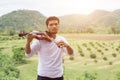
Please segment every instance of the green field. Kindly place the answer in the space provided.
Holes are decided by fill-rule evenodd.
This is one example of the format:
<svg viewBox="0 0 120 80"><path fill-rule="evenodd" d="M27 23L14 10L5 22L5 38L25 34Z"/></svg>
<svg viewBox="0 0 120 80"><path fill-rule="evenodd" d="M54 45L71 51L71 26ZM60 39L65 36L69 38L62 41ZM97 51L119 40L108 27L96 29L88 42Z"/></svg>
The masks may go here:
<svg viewBox="0 0 120 80"><path fill-rule="evenodd" d="M64 76L65 80L120 80L120 74L118 76L118 73L120 73L120 44L120 40L111 40L107 41L95 40L81 40L73 38L69 39L67 39L70 44L73 48L75 52L75 56L70 59L70 56L69 56L65 54L63 56L63 60L64 60L63 64L64 68ZM37 74L37 67L38 57L39 56L35 55L34 56L30 58L26 58L28 62L26 64L16 65L16 66L20 71L20 80L36 80ZM2 51L1 52L7 55L11 56L13 55L12 51L12 47L24 47L25 45L26 39L19 39L14 40L12 39L10 40L1 40L0 43L0 49L2 49ZM77 34L74 34L71 36L75 35ZM91 37L94 36L93 34ZM60 34L63 35L65 34ZM79 36L78 33L77 35ZM69 35L68 33L67 35ZM99 36L98 34L97 36ZM110 34L109 36L111 36Z"/></svg>

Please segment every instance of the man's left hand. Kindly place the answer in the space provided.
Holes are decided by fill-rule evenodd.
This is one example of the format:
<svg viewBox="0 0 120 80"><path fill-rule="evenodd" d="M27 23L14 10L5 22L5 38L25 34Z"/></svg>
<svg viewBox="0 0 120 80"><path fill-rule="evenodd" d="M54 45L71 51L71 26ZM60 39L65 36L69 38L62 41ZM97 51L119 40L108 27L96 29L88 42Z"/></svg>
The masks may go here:
<svg viewBox="0 0 120 80"><path fill-rule="evenodd" d="M60 42L56 42L57 46L60 48L67 47L69 45L63 41L58 41Z"/></svg>

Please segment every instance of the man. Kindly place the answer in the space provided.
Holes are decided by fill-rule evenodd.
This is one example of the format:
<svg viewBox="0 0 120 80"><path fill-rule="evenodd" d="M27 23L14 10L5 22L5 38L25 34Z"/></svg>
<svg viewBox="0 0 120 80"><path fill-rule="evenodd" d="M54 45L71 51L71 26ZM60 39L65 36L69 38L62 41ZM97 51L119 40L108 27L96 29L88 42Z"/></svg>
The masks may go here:
<svg viewBox="0 0 120 80"><path fill-rule="evenodd" d="M73 50L68 44L68 43L64 37L60 36L57 35L57 33L59 29L59 18L58 18L54 16L50 17L46 20L47 32L42 32L45 34L43 35L37 35L33 33L27 35L27 39L25 51L26 56L30 57L36 53L37 51L38 55L38 58L39 56L38 61L39 61L38 64L38 75L37 80L63 80L63 75L62 58L62 53L65 53L63 52L70 54L68 55L73 55ZM30 46L30 44L33 39L33 42ZM35 38L37 39L34 39Z"/></svg>

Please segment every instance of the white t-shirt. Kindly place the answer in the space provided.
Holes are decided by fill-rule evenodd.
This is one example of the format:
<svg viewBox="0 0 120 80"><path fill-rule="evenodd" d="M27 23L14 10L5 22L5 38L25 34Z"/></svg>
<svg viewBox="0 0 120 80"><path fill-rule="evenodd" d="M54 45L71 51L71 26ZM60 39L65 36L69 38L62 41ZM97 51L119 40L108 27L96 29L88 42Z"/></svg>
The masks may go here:
<svg viewBox="0 0 120 80"><path fill-rule="evenodd" d="M37 40L35 39L32 44L31 47L31 52L30 54L26 54L27 57L30 57L36 53L38 53L38 58L39 56L38 61L38 75L52 78L61 77L63 74L62 59L62 53L65 53L63 52L67 53L67 52L66 48L59 48L56 44L56 42L63 40L64 42L68 44L68 43L64 37L60 36L56 36L56 38L51 42L50 42L43 40Z"/></svg>

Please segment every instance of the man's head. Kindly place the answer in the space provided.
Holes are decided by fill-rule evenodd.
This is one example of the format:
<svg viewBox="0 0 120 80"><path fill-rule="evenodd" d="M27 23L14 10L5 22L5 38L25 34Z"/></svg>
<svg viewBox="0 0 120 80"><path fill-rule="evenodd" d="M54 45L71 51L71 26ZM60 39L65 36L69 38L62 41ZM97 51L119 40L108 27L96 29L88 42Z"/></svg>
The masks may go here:
<svg viewBox="0 0 120 80"><path fill-rule="evenodd" d="M47 28L50 33L56 34L58 32L59 28L59 18L54 16L50 16L52 17L47 18L46 23Z"/></svg>

